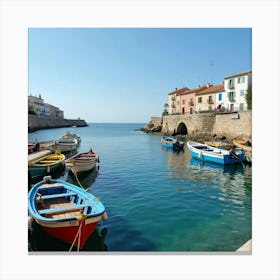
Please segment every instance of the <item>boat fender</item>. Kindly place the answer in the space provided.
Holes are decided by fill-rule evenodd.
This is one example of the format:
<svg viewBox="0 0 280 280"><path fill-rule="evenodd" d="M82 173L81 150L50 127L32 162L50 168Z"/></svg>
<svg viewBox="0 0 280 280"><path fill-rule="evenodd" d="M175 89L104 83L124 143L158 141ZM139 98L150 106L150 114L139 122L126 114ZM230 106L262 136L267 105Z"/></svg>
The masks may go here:
<svg viewBox="0 0 280 280"><path fill-rule="evenodd" d="M51 176L44 176L43 179L46 183L50 183L50 182L52 178Z"/></svg>
<svg viewBox="0 0 280 280"><path fill-rule="evenodd" d="M47 166L47 172L50 173L50 166Z"/></svg>
<svg viewBox="0 0 280 280"><path fill-rule="evenodd" d="M106 212L105 211L102 215L102 218L105 222L108 218L108 216Z"/></svg>

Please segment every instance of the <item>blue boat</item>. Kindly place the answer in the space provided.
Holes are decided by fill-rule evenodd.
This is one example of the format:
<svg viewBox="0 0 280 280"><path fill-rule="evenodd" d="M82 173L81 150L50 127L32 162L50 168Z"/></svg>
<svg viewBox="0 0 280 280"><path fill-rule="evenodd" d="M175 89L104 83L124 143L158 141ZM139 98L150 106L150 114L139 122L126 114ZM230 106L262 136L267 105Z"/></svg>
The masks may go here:
<svg viewBox="0 0 280 280"><path fill-rule="evenodd" d="M28 204L29 214L38 224L42 226L45 231L52 236L76 246L81 249L91 234L92 234L96 227L98 222L102 219L106 220L107 216L104 205L92 194L87 191L67 182L61 180L53 179L49 176L45 176L44 180L34 185L29 192L28 199Z"/></svg>
<svg viewBox="0 0 280 280"><path fill-rule="evenodd" d="M170 137L166 136L162 136L161 139L162 146L170 149L177 150L182 149L184 146L184 142L176 140L175 138Z"/></svg>
<svg viewBox="0 0 280 280"><path fill-rule="evenodd" d="M195 142L191 141L188 141L187 144L188 148L190 151L193 157L203 161L216 163L224 165L233 164L239 164L243 162L245 156L244 151L236 149L227 150L213 147L208 145Z"/></svg>

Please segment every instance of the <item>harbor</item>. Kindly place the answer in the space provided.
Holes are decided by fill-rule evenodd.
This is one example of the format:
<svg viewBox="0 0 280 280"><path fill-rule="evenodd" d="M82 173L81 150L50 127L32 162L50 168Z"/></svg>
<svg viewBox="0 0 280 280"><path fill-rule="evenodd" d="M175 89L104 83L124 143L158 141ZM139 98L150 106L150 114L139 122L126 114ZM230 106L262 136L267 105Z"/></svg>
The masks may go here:
<svg viewBox="0 0 280 280"><path fill-rule="evenodd" d="M73 158L77 154L87 152L91 150L99 154L99 162L91 170L74 175L67 166L63 169L49 174L53 179L69 183L87 191L97 197L104 206L108 219L99 221L95 230L89 237L82 248L72 247L70 251L91 252L104 251L113 252L235 252L251 238L251 217L252 203L251 199L252 185L252 167L247 164L222 165L201 161L192 156L184 140L184 148L176 151L164 147L161 142L161 135L157 133L146 133L139 130L146 124L100 124L90 123L88 127L72 128L61 128L42 130L28 134L29 141L57 139L67 132L80 136L81 141L75 150L64 153L66 158ZM29 252L60 251L69 252L71 244L52 236L33 220L29 228ZM42 180L43 176L32 180L29 189Z"/></svg>

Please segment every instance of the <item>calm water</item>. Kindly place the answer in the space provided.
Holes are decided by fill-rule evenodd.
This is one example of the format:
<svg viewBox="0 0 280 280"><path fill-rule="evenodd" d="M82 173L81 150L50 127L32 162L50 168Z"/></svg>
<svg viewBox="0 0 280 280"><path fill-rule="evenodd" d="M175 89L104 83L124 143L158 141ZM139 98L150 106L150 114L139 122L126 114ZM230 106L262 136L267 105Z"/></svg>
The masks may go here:
<svg viewBox="0 0 280 280"><path fill-rule="evenodd" d="M191 158L189 151L174 152L162 148L159 135L146 134L136 129L144 126L144 124L91 124L87 128L66 128L43 130L29 134L29 141L40 141L56 139L68 131L80 134L82 141L77 151L84 152L92 148L100 154L100 171L95 170L79 177L81 184L92 193L100 198L106 208L109 217L107 221L101 221L97 229L87 242L83 250L88 251L165 251L169 252L194 251L234 251L251 238L252 186L251 187L252 171L250 166L242 166L224 167L215 165L205 164ZM38 251L68 251L70 245L52 238L45 233L34 221L29 232L29 250ZM64 171L52 176L77 184L74 177Z"/></svg>

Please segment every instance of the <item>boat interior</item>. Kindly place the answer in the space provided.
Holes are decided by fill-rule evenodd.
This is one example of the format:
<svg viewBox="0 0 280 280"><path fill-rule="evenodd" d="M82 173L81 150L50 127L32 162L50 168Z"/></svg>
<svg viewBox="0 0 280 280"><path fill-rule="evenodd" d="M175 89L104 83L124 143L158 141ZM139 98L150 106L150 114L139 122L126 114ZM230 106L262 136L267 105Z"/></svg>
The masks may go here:
<svg viewBox="0 0 280 280"><path fill-rule="evenodd" d="M92 208L91 205L87 204L84 199L80 197L74 192L66 188L60 184L57 183L53 184L45 184L39 187L37 193L36 204L39 214L45 217L52 218L60 218L73 217L78 216L82 214L88 214L92 212Z"/></svg>

